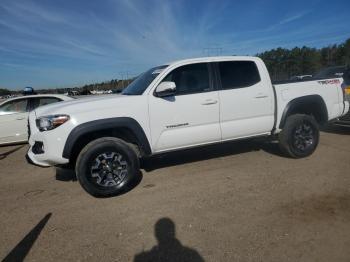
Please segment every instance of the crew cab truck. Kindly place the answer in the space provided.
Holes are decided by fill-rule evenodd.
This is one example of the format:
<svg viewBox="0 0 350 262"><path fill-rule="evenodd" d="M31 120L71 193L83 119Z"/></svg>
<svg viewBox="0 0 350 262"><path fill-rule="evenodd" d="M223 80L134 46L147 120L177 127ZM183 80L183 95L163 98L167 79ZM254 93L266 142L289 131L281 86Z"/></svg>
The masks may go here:
<svg viewBox="0 0 350 262"><path fill-rule="evenodd" d="M119 95L112 95L71 101L39 108L29 115L30 134L30 148L27 154L29 161L40 166L71 165L75 167L77 178L83 188L92 195L103 197L116 195L123 191L139 175L139 159L143 157L191 147L255 137L277 138L281 148L289 157L300 158L311 155L317 147L319 140L319 125L346 114L349 109L349 102L344 100L344 92L341 87L342 78L329 79L272 85L266 66L260 58L231 56L229 57L214 57L183 60L152 68L139 76Z"/></svg>

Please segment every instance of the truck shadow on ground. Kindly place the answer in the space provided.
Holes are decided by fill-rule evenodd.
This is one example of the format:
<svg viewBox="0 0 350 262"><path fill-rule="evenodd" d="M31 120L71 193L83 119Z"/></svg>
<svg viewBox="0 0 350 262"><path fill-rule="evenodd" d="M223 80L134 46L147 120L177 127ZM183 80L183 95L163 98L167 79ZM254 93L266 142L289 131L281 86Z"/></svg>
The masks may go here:
<svg viewBox="0 0 350 262"><path fill-rule="evenodd" d="M141 159L141 168L148 172L161 168L179 165L222 157L239 154L262 150L268 153L281 157L285 157L279 150L278 144L270 143L266 142L263 140L247 140L241 141L229 142L207 146L198 147L190 149L180 150L182 151L176 151L165 154L158 155L147 158Z"/></svg>
<svg viewBox="0 0 350 262"><path fill-rule="evenodd" d="M40 220L38 224L16 245L2 261L4 262L23 261L27 255L30 251L33 245L37 239L50 218L52 214L53 213L48 213L44 218Z"/></svg>
<svg viewBox="0 0 350 262"><path fill-rule="evenodd" d="M26 145L21 145L17 147L6 152L2 153L0 153L0 160L2 160L6 158L8 156L24 147Z"/></svg>
<svg viewBox="0 0 350 262"><path fill-rule="evenodd" d="M190 163L228 156L262 150L270 154L282 157L286 157L279 150L278 144L274 143L270 143L263 140L255 139L257 140L252 140L238 141L199 147L178 151L171 152L166 154L158 155L141 159L140 164L140 168L148 172L162 168ZM56 167L56 180L66 182L78 181L74 169L70 168ZM130 185L128 189L125 193L131 190L141 182L143 176L142 171L134 183Z"/></svg>
<svg viewBox="0 0 350 262"><path fill-rule="evenodd" d="M75 170L71 168L57 167L56 168L56 176L55 174L56 180L65 182L76 181L77 181L77 179L76 175Z"/></svg>
<svg viewBox="0 0 350 262"><path fill-rule="evenodd" d="M143 251L140 253L135 255L134 262L146 262L153 261L151 262L170 261L168 262L177 261L183 261L204 262L204 260L198 252L194 249L182 245L180 241L176 237L176 232L175 223L169 218L161 218L156 222L154 230L155 236L157 240L158 244L150 249L149 251Z"/></svg>
<svg viewBox="0 0 350 262"><path fill-rule="evenodd" d="M56 174L55 176L56 180L64 182L76 182L77 180L76 174L74 169L61 167L56 167ZM130 191L138 185L139 185L143 178L143 175L141 171L139 171L139 176L138 174L137 179L133 180L124 191L119 194L120 195L124 194Z"/></svg>
<svg viewBox="0 0 350 262"><path fill-rule="evenodd" d="M327 125L321 128L322 133L323 132L335 134L344 135L350 135L350 126L348 127L344 126L328 125Z"/></svg>

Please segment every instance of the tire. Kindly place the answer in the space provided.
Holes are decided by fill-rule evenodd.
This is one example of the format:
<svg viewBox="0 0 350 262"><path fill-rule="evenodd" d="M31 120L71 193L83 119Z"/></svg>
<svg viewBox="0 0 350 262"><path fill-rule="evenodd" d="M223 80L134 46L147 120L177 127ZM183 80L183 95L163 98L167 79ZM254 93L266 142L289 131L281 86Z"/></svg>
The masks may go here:
<svg viewBox="0 0 350 262"><path fill-rule="evenodd" d="M97 197L107 197L114 196L127 191L128 187L139 176L139 160L134 150L127 143L120 139L112 137L103 137L95 140L86 145L82 150L78 156L75 169L77 178L83 189L91 195Z"/></svg>
<svg viewBox="0 0 350 262"><path fill-rule="evenodd" d="M281 151L290 157L295 158L301 158L309 156L314 152L319 142L319 128L317 123L313 116L300 114L295 114L297 115L292 115L287 118L286 123L283 129L279 135L279 144Z"/></svg>

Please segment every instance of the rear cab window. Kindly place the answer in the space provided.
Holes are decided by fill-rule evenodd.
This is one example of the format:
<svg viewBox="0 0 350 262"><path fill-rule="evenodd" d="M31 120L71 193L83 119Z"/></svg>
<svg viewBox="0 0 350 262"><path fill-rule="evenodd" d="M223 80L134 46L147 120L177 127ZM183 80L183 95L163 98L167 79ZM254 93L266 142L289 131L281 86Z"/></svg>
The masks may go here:
<svg viewBox="0 0 350 262"><path fill-rule="evenodd" d="M232 89L249 87L254 85L260 82L261 80L259 72L256 63L252 61L226 61L222 62L218 62L218 68L221 81L221 89Z"/></svg>

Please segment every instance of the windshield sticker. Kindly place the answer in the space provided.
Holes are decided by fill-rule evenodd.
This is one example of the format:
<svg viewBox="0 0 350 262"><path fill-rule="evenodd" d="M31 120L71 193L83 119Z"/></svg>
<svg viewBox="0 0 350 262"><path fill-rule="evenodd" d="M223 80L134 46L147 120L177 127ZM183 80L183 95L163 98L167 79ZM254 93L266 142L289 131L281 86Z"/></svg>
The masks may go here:
<svg viewBox="0 0 350 262"><path fill-rule="evenodd" d="M164 69L156 69L156 70L152 72L152 75L156 74L160 74Z"/></svg>
<svg viewBox="0 0 350 262"><path fill-rule="evenodd" d="M326 80L318 81L318 83L322 85L333 84L340 84L340 80L338 79L332 79L330 80Z"/></svg>

